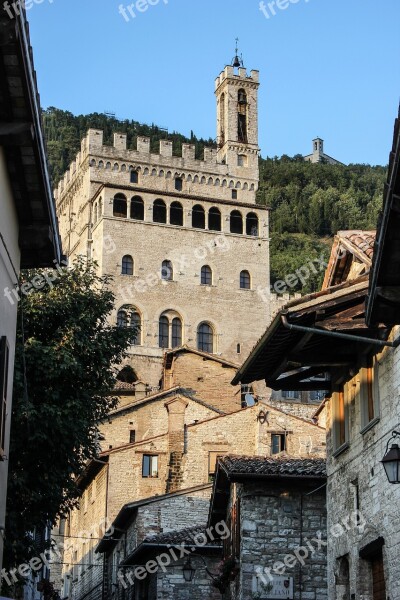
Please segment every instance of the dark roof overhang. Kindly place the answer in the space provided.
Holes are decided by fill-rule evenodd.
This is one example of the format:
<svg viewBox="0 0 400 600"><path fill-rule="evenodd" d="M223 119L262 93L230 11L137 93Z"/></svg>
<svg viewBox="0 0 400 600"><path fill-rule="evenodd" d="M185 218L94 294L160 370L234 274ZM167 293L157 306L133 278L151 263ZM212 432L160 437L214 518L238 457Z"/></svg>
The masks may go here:
<svg viewBox="0 0 400 600"><path fill-rule="evenodd" d="M381 350L389 333L388 329L382 326L368 328L365 323L365 301L368 285L368 276L366 275L356 280L301 298L290 303L278 313L274 320L237 373L232 383L235 385L240 382L245 384L264 379L269 387L275 390L324 390L328 393L332 392L335 386L350 377L350 372L366 363L368 357ZM304 331L290 329L291 325L303 327ZM343 335L351 335L350 339L342 339Z"/></svg>
<svg viewBox="0 0 400 600"><path fill-rule="evenodd" d="M400 110L399 115L396 119L395 124L392 150L390 154L389 163L388 178L384 193L383 207L376 238L367 303L366 319L368 324L372 325L381 322L391 326L400 324L400 167Z"/></svg>
<svg viewBox="0 0 400 600"><path fill-rule="evenodd" d="M43 137L39 98L29 38L29 30L24 10L21 5L20 14L11 19L4 10L0 18L0 146L4 151L8 175L18 218L21 259L21 268L42 267L52 267L55 259L59 264L61 260L61 250L55 208L48 169L45 142Z"/></svg>

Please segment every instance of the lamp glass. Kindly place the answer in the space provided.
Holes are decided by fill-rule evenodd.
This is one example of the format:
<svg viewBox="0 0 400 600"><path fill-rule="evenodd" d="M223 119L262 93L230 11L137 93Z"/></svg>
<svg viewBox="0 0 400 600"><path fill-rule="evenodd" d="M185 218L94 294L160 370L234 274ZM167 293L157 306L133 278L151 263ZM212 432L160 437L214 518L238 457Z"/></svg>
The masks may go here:
<svg viewBox="0 0 400 600"><path fill-rule="evenodd" d="M190 561L190 559L188 559L184 565L183 568L183 574L185 581L189 583L193 580L195 574L195 570L192 565Z"/></svg>
<svg viewBox="0 0 400 600"><path fill-rule="evenodd" d="M392 484L400 484L400 449L398 444L393 444L390 449L385 456L382 461L388 480Z"/></svg>

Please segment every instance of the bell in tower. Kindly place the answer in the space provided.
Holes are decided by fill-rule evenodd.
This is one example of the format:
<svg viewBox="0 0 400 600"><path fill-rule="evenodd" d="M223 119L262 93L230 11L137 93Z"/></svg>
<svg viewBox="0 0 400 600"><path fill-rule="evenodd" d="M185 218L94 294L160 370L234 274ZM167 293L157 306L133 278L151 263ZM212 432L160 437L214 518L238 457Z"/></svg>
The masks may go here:
<svg viewBox="0 0 400 600"><path fill-rule="evenodd" d="M239 57L238 45L239 39L240 38L236 38L236 42L235 55L233 59L232 60L232 66L235 68L240 68L244 66L242 55Z"/></svg>

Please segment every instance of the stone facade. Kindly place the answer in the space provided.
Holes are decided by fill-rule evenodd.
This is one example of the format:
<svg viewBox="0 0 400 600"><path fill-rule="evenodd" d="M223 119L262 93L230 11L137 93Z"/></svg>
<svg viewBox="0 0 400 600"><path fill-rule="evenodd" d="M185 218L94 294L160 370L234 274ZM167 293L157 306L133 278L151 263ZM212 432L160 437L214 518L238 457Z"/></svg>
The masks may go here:
<svg viewBox="0 0 400 600"><path fill-rule="evenodd" d="M236 489L231 492L231 504L233 499L240 502L240 574L231 586L231 600L244 600L271 597L264 590L275 578L280 579L273 570L275 564L284 561L287 556L293 557L293 566L280 571L284 578L289 580L293 579L293 600L322 600L327 598L326 577L326 547L317 550L304 559L304 565L296 558L295 551L306 544L306 540L312 540L322 533L322 538L326 541L326 512L325 489L315 490L321 485L315 484L303 484L288 482L284 484L263 484L249 483L237 484ZM267 568L271 569L272 581L268 574ZM258 577L259 567L262 574Z"/></svg>
<svg viewBox="0 0 400 600"><path fill-rule="evenodd" d="M328 531L337 521L350 520L350 530L341 536L330 536L328 550L329 572L329 598L342 600L351 597L356 599L373 600L372 570L375 561L382 561L386 587L386 596L392 600L400 600L399 578L400 572L398 553L400 542L400 519L397 509L400 499L399 486L389 484L384 470L380 462L385 454L387 444L393 430L399 430L398 395L400 376L400 350L387 348L377 357L374 371L375 383L373 387L375 414L369 423L365 416L366 393L362 382L363 370L356 374L344 388L345 406L345 443L339 447L337 403L339 397L335 393L327 403L328 432L327 437L328 463ZM353 515L357 509L361 512L359 527ZM400 334L396 327L391 339Z"/></svg>
<svg viewBox="0 0 400 600"><path fill-rule="evenodd" d="M100 273L114 276L113 289L116 295L114 321L119 310L135 310L141 329L136 344L131 347L129 361L139 378L154 387L159 385L164 348L185 344L203 349L235 362L242 362L283 300L270 294L269 275L269 214L267 208L255 203L259 177L258 164L258 71L252 71L249 77L243 67L237 72L227 66L216 81L219 143L217 149L205 148L204 160L196 160L193 145L183 144L182 156L173 156L171 141L161 140L159 154L150 153L150 139L138 138L136 149L128 149L126 135L115 133L113 146L103 145L103 131L90 130L82 141L81 150L60 183L55 193L62 237L65 250L71 260L81 255L97 261ZM160 341L160 320L164 316L168 322L164 341ZM207 343L199 338L202 324L209 325ZM224 103L224 138L221 142L221 102ZM177 336L172 330L173 320L179 319L181 331ZM132 259L131 267L124 269L123 256ZM168 275L162 269L163 261L171 261ZM243 123L245 118L245 136L239 134L238 123ZM202 274L203 267L210 267L209 276Z"/></svg>

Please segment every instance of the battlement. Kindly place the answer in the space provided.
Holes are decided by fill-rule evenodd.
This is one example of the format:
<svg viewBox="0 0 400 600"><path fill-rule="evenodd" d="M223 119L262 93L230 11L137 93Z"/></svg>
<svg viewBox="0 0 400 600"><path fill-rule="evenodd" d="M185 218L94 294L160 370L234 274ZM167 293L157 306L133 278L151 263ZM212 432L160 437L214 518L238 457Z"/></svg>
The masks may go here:
<svg viewBox="0 0 400 600"><path fill-rule="evenodd" d="M215 185L252 191L256 190L258 186L258 173L244 164L239 167L237 157L233 157L231 165L227 164L219 159L217 147L204 147L203 159L195 159L195 145L188 143L182 144L182 151L180 156L173 156L173 142L169 140L160 140L158 153L151 153L150 138L142 136L137 137L136 149L127 149L127 134L114 132L112 145L104 145L104 131L97 129L89 129L86 135L81 142L81 150L68 168L55 191L56 200L71 185L78 175L85 161L89 161L89 166L108 169L112 171L140 169L144 170L147 164L152 173L155 167L160 166L160 175L169 173L169 169L175 169L178 174L187 171L191 173L195 183L196 172L200 174L199 181L202 183L212 181ZM242 155L258 154L253 148L241 146L236 151ZM227 165L229 169L229 175L227 171Z"/></svg>
<svg viewBox="0 0 400 600"><path fill-rule="evenodd" d="M238 74L235 74L235 70L233 66L227 65L217 78L216 77L215 84L216 91L223 83L227 79L231 79L239 81L243 81L243 83L253 83L259 85L259 70L251 70L250 75L251 76L247 75L247 69L241 66L238 70Z"/></svg>

